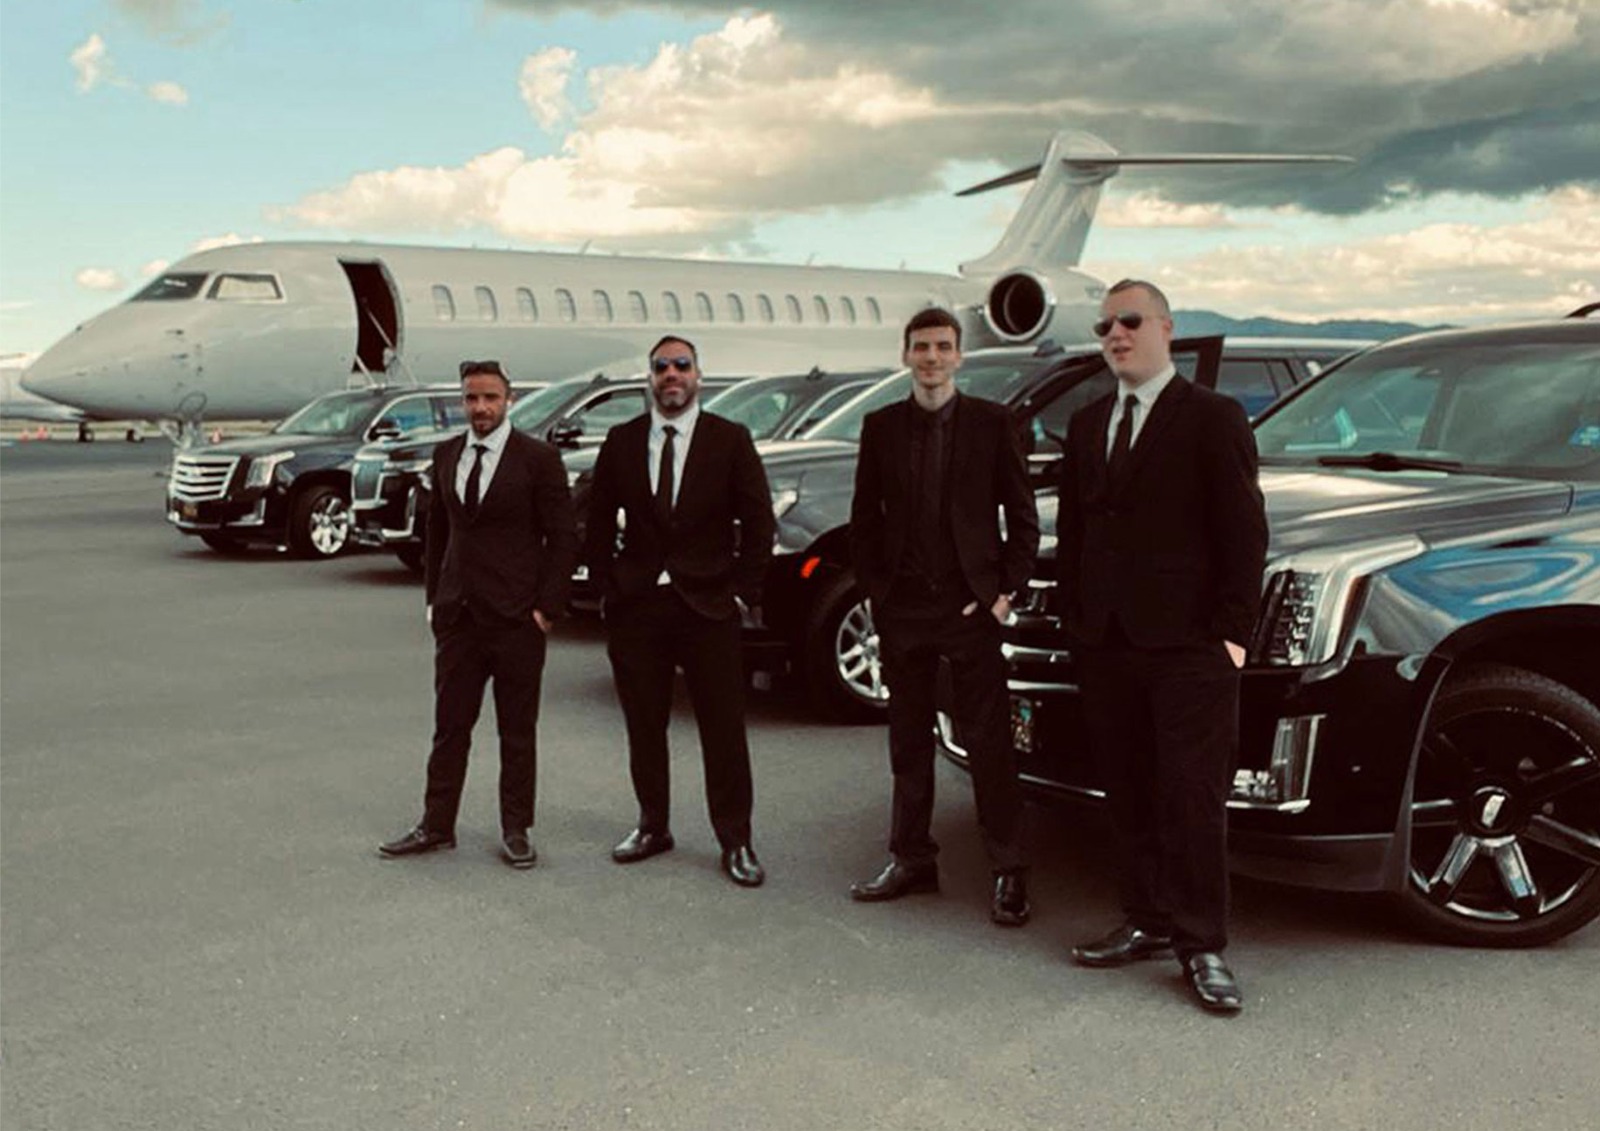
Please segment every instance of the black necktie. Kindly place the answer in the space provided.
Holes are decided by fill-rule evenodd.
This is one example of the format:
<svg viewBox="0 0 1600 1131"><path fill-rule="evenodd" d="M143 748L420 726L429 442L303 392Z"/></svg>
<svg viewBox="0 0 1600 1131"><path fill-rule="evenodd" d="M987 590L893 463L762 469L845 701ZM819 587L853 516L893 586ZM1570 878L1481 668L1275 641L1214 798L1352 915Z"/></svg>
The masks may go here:
<svg viewBox="0 0 1600 1131"><path fill-rule="evenodd" d="M670 424L663 427L664 441L661 452L655 501L657 516L662 525L667 525L670 521L673 505L675 466L675 437L677 429Z"/></svg>
<svg viewBox="0 0 1600 1131"><path fill-rule="evenodd" d="M467 481L464 501L467 512L472 513L477 510L480 500L480 484L483 458L487 448L485 444L478 443L472 445L475 452L475 458Z"/></svg>
<svg viewBox="0 0 1600 1131"><path fill-rule="evenodd" d="M1107 467L1108 480L1113 484L1117 483L1125 470L1130 453L1134 416L1139 404L1137 396L1129 393L1124 400L1123 413L1114 436Z"/></svg>

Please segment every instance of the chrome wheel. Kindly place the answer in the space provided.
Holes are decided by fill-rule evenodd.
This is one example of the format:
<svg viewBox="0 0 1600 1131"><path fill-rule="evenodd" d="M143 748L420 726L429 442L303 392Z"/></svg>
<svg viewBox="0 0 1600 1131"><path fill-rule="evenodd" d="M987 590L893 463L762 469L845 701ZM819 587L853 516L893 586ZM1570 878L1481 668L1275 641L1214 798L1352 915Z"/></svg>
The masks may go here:
<svg viewBox="0 0 1600 1131"><path fill-rule="evenodd" d="M863 598L847 609L840 620L834 643L835 664L839 680L852 695L866 703L882 704L888 701L888 690L883 680L880 641L868 604Z"/></svg>
<svg viewBox="0 0 1600 1131"><path fill-rule="evenodd" d="M842 572L816 599L802 639L802 669L811 700L820 713L834 720L863 722L885 720L889 690L884 680L879 636L867 601L849 572Z"/></svg>
<svg viewBox="0 0 1600 1131"><path fill-rule="evenodd" d="M1440 693L1423 739L1413 790L1407 909L1416 923L1449 941L1480 945L1535 946L1571 932L1600 914L1600 709L1560 683L1535 673L1501 666L1483 666L1465 674Z"/></svg>
<svg viewBox="0 0 1600 1131"><path fill-rule="evenodd" d="M308 487L298 497L291 508L287 537L289 547L297 556L309 558L326 558L335 556L344 550L349 543L350 517L347 500L338 490L326 485Z"/></svg>

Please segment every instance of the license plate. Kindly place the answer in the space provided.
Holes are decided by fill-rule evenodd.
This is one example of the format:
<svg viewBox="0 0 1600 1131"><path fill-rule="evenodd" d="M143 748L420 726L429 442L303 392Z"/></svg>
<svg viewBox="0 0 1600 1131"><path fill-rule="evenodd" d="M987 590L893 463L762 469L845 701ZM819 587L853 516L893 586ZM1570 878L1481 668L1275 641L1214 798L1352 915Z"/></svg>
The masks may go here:
<svg viewBox="0 0 1600 1131"><path fill-rule="evenodd" d="M1031 754L1035 752L1035 732L1034 727L1035 705L1030 699L1013 695L1010 699L1010 725L1012 744L1015 750L1024 753Z"/></svg>

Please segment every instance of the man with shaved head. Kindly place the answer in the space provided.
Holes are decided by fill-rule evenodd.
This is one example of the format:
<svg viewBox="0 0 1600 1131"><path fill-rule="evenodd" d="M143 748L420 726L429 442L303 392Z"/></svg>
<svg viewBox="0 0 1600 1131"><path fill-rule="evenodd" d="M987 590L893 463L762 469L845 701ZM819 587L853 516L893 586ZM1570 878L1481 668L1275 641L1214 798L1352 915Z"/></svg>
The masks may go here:
<svg viewBox="0 0 1600 1131"><path fill-rule="evenodd" d="M1228 897L1225 806L1237 746L1239 677L1258 604L1268 536L1254 441L1245 412L1236 401L1183 379L1171 360L1172 317L1165 295L1148 281L1124 280L1110 287L1094 329L1118 387L1072 417L1062 472L1058 519L1059 600L1079 675L1084 716L1119 841L1120 886L1125 922L1106 935L1073 948L1073 959L1082 965L1108 968L1175 952L1199 1004L1213 1012L1235 1012L1243 1005L1238 984L1224 959Z"/></svg>

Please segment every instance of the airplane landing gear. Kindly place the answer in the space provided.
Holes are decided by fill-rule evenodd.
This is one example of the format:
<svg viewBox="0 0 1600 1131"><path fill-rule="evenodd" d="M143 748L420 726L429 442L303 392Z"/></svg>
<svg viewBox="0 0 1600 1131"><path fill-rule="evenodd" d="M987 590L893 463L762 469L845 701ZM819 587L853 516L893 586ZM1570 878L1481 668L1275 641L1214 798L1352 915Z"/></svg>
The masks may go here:
<svg viewBox="0 0 1600 1131"><path fill-rule="evenodd" d="M88 422L84 421L80 421L77 426L77 442L84 443L89 443L94 441L94 431Z"/></svg>

